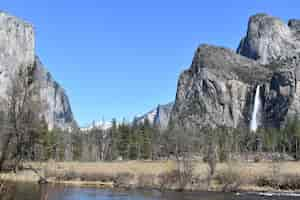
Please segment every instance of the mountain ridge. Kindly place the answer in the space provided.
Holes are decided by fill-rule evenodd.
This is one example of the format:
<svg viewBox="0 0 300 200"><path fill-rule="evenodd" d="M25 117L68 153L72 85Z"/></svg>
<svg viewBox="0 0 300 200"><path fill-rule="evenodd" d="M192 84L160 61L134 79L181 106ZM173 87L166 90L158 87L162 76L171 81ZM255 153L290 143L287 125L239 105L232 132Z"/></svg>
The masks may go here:
<svg viewBox="0 0 300 200"><path fill-rule="evenodd" d="M278 18L265 14L257 14L250 17L246 36L242 39L236 52L226 48L209 45L201 45L196 51L190 68L182 72L178 81L175 104L171 114L171 119L172 123L179 127L188 128L200 128L211 127L213 128L223 126L236 128L241 126L248 129L253 109L254 97L257 85L261 86L260 97L263 103L262 108L260 111L261 117L260 126L267 127L281 127L287 120L290 117L298 116L300 112L300 92L298 79L300 60L295 59L299 53L300 44L294 30L298 28L297 20L290 21L288 26ZM283 63L295 62L296 64L288 69Z"/></svg>

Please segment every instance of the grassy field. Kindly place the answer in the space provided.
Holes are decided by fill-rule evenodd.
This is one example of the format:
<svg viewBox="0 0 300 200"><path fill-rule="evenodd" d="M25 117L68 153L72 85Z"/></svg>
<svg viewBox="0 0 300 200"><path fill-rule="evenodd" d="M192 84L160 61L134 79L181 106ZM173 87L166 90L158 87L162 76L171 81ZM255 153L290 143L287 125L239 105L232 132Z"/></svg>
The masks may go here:
<svg viewBox="0 0 300 200"><path fill-rule="evenodd" d="M41 163L37 162L31 163L26 163L25 168L30 166L39 171L40 175L46 177L50 182L57 183L91 186L140 187L172 189L177 189L182 186L178 182L178 174L174 173L178 167L175 161L127 161L105 162L55 162L53 161ZM217 190L238 191L236 190L257 191L300 190L300 162L261 162L257 163L249 162L240 162L218 163L214 177L209 177L209 168L207 164L199 161L194 163L193 177L185 185L183 189L192 190ZM38 181L39 177L35 173L28 171L21 171L16 174L0 174L1 179L19 181Z"/></svg>
<svg viewBox="0 0 300 200"><path fill-rule="evenodd" d="M176 167L175 163L171 161L118 161L114 162L83 162L85 163L79 162L59 162L37 163L27 163L27 165L31 165L35 168L42 168L51 173L55 172L59 174L65 172L72 171L78 173L104 174L111 175L115 175L121 173L128 173L136 175L144 174L148 174L157 175L173 169Z"/></svg>

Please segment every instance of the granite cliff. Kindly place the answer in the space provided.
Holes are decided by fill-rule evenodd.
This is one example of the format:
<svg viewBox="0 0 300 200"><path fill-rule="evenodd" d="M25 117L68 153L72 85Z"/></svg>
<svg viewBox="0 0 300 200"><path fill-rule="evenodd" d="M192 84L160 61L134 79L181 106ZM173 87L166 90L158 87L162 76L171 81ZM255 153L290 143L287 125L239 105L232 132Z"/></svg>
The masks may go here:
<svg viewBox="0 0 300 200"><path fill-rule="evenodd" d="M251 119L251 114L253 111L254 97L258 84L261 89L259 95L262 103L262 107L259 112L259 126L270 127L280 127L291 117L300 116L300 99L299 72L300 58L299 54L300 44L299 35L300 25L300 21L291 19L287 25L279 19L265 14L258 14L251 17L248 24L247 35L242 39L236 52L225 48L208 45L201 45L196 51L190 68L181 73L178 84L175 103L171 115L171 121L179 127L188 128L219 127L217 126L238 127L248 127Z"/></svg>
<svg viewBox="0 0 300 200"><path fill-rule="evenodd" d="M237 53L247 57L258 61L263 64L267 64L272 62L280 57L288 57L295 52L298 52L300 47L299 20L290 20L288 24L286 24L278 18L264 14L258 14L253 16L249 18L248 28L246 36L242 39L238 48Z"/></svg>
<svg viewBox="0 0 300 200"><path fill-rule="evenodd" d="M170 116L174 103L175 102L173 102L163 105L159 105L154 109L141 116L135 118L135 121L138 123L142 123L147 119L150 123L152 125L162 130L166 129L168 127Z"/></svg>
<svg viewBox="0 0 300 200"><path fill-rule="evenodd" d="M16 73L20 71L20 68L32 67L33 73L31 73L33 84L37 85L39 89L38 93L42 104L42 108L41 113L36 113L44 117L48 125L49 129L51 129L55 127L65 129L71 129L76 125L68 98L64 90L52 77L43 65L37 56L35 50L35 38L34 29L32 25L16 17L4 12L0 12L0 86L0 97L5 99L7 89L11 83L11 79Z"/></svg>

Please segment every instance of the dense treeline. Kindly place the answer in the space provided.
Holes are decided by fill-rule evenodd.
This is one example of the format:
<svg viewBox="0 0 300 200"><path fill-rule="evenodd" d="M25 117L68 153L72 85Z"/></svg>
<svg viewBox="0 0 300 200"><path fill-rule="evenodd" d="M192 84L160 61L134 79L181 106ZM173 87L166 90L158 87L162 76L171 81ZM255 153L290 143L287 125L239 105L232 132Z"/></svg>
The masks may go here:
<svg viewBox="0 0 300 200"><path fill-rule="evenodd" d="M154 127L146 120L142 123L136 123L130 124L125 122L118 124L116 120L112 120L112 127L107 130L103 130L95 128L84 132L78 130L73 132L62 131L58 129L48 130L46 123L42 119L36 128L27 133L20 134L28 134L20 139L15 138L9 143L8 153L5 157L6 160L12 161L16 164L26 160L41 161L53 160L62 161L78 160L79 161L93 161L132 160L149 159L153 160L162 159L179 159L186 156L191 156L204 159L206 161L213 159L223 162L229 159L237 158L242 155L248 155L259 152L278 153L275 155L289 155L297 160L300 154L299 150L300 136L300 122L296 119L288 121L284 129L259 129L256 133L245 130L222 127L212 129L208 128L200 130L191 131L175 129L170 129L162 131Z"/></svg>
<svg viewBox="0 0 300 200"><path fill-rule="evenodd" d="M77 159L87 161L108 160L127 159L125 160L136 159L154 159L155 155L154 149L155 140L158 136L158 131L151 126L147 120L141 124L133 123L133 125L130 125L124 122L120 124L117 124L116 120L113 120L111 128L107 130L103 130L95 128L89 131L78 133L76 135L78 143L74 146L73 150L78 152Z"/></svg>
<svg viewBox="0 0 300 200"><path fill-rule="evenodd" d="M17 169L20 164L24 161L46 161L52 159L60 161L68 161L72 160L87 161L113 160L168 159L180 159L187 156L191 156L201 158L208 161L214 160L225 161L243 155L259 152L276 153L280 155L288 155L293 158L300 159L299 147L300 139L300 124L297 118L289 119L284 127L280 129L262 128L255 132L250 132L247 128L241 129L237 129L222 127L212 128L206 128L199 130L183 130L174 128L171 123L167 130L162 131L152 125L147 119L142 123L135 122L129 123L123 122L118 124L116 120L112 120L112 128L105 130L94 128L88 131L81 131L75 128L72 132L60 130L56 128L49 130L45 119L40 117L35 113L40 113L41 104L38 100L38 90L37 85L33 84L30 78L31 69L30 67L25 71L21 71L14 77L12 77L12 84L7 93L7 99L4 100L4 108L0 113L0 170L4 169L5 162Z"/></svg>
<svg viewBox="0 0 300 200"><path fill-rule="evenodd" d="M125 123L117 124L116 120L112 120L112 128L105 130L95 128L89 131L72 133L64 133L57 130L49 131L45 131L44 136L44 155L43 159L93 161L108 160L132 160L149 159L153 160L160 159L179 159L187 155L198 156L208 161L210 154L215 154L216 159L222 162L243 155L247 156L253 153L261 152L268 153L278 153L275 155L288 155L292 158L298 159L300 154L299 150L300 136L300 122L296 119L288 121L284 129L259 129L256 133L246 130L221 127L213 129L208 128L200 130L191 131L175 129L170 129L162 131L154 127L146 120L142 123L135 123L131 124Z"/></svg>

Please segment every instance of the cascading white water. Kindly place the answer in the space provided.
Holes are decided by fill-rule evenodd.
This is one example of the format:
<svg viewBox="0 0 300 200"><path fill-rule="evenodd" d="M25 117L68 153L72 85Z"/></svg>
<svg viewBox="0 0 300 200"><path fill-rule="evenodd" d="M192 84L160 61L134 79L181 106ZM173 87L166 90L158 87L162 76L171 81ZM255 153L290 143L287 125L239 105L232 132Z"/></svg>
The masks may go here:
<svg viewBox="0 0 300 200"><path fill-rule="evenodd" d="M258 120L257 116L260 109L261 104L260 95L260 86L258 85L256 89L255 96L254 104L254 108L252 113L250 125L250 131L256 132L256 131L258 127L258 123L257 119Z"/></svg>

